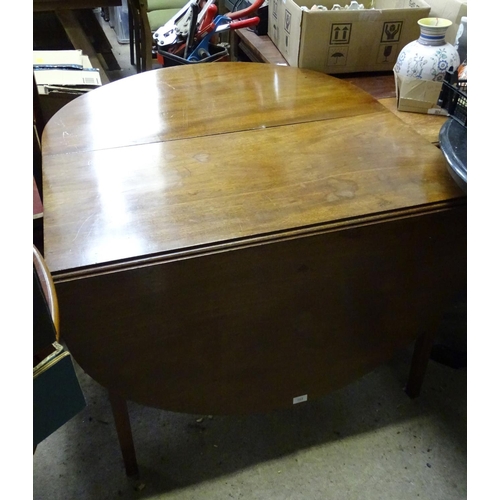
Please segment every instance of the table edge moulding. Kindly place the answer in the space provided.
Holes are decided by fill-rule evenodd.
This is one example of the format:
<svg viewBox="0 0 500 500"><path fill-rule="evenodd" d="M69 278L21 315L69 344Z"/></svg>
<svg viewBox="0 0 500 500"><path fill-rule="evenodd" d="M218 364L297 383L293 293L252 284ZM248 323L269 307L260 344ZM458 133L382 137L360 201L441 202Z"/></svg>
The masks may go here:
<svg viewBox="0 0 500 500"><path fill-rule="evenodd" d="M43 135L45 254L58 293L62 327L69 350L86 373L108 389L128 476L139 472L125 401L194 414L235 414L270 411L318 398L351 382L389 360L396 351L416 342L406 391L413 398L419 393L439 320L456 293L462 292L466 279L466 198L449 174L440 150L370 95L346 81L308 70L257 63L215 63L159 69L106 85L72 101L49 121Z"/></svg>

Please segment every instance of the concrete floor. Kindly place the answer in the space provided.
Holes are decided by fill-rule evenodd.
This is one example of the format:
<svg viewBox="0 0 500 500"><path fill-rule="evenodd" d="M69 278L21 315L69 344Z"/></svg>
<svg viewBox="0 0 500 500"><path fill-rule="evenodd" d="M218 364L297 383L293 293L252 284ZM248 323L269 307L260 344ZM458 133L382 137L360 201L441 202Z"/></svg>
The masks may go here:
<svg viewBox="0 0 500 500"><path fill-rule="evenodd" d="M35 499L66 500L70 499L97 500L110 498L182 500L260 499L404 500L409 499L458 500L467 498L467 439L466 368L456 369L431 360L422 393L416 400L409 399L403 390L411 357L411 349L400 352L388 363L354 383L323 398L289 409L262 415L236 416L217 416L178 414L128 403L140 473L138 478L126 478L106 391L76 367L88 407L40 444L34 456L33 487ZM464 340L463 331L447 331L452 334Z"/></svg>
<svg viewBox="0 0 500 500"><path fill-rule="evenodd" d="M413 401L403 393L412 353L410 346L386 364L352 384L321 399L304 403L290 409L262 415L236 416L215 416L178 414L128 403L140 474L137 478L126 478L106 390L75 366L87 403L85 409L39 445L33 459L33 498L48 500L161 499L168 500L211 499L308 500L402 500L411 499L434 500L459 500L467 498L467 371L465 367L454 368L434 360L430 361L422 394ZM466 304L463 298L450 311L442 323L438 341L446 347L445 352L466 352ZM128 45L114 44L115 54L123 69L110 75L114 80L136 72L128 64Z"/></svg>

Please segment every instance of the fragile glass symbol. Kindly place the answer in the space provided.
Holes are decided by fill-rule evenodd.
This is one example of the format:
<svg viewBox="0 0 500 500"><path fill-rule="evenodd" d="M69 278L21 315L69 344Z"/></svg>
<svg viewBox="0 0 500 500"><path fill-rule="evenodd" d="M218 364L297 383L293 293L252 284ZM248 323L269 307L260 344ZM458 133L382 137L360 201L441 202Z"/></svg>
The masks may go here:
<svg viewBox="0 0 500 500"><path fill-rule="evenodd" d="M388 60L387 58L391 55L392 51L392 45L385 46L383 54L385 58L383 62L388 62Z"/></svg>

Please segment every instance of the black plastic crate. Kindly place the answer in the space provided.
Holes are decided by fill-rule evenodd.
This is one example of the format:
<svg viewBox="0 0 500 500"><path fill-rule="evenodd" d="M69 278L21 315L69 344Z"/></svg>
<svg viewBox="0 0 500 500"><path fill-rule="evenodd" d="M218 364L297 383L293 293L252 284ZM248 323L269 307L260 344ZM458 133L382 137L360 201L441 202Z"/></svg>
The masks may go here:
<svg viewBox="0 0 500 500"><path fill-rule="evenodd" d="M448 71L445 76L438 102L442 109L447 110L450 116L464 127L467 127L467 80L459 80L457 71L454 72Z"/></svg>
<svg viewBox="0 0 500 500"><path fill-rule="evenodd" d="M159 61L163 67L169 67L181 65L186 65L202 63L216 62L225 60L229 60L229 53L227 47L220 45L212 44L208 44L208 51L205 50L204 57L197 60L188 60L185 58L168 52L159 48L157 51L157 56Z"/></svg>

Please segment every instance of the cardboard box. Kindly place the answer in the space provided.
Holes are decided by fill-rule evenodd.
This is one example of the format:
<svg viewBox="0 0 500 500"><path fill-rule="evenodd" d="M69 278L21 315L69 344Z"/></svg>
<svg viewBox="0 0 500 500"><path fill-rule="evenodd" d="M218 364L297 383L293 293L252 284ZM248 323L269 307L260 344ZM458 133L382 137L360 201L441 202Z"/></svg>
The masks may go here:
<svg viewBox="0 0 500 500"><path fill-rule="evenodd" d="M310 69L329 74L384 71L392 71L400 50L407 44L419 37L420 31L417 21L428 16L430 11L430 5L424 0L373 0L374 8L367 8L373 3L369 0L363 3L366 8L362 10L330 10L340 0L298 0L300 5L293 0L270 0L268 34L271 39L291 66ZM308 11L312 6L319 3L330 9L325 11ZM343 0L341 6L350 2Z"/></svg>
<svg viewBox="0 0 500 500"><path fill-rule="evenodd" d="M439 17L448 19L454 23L447 31L445 39L448 43L454 44L460 23L462 17L467 17L467 0L425 0L431 6L430 17Z"/></svg>
<svg viewBox="0 0 500 500"><path fill-rule="evenodd" d="M102 85L99 70L93 67L88 56L82 54L82 50L54 50L52 51L33 51L33 72L39 96L39 100L43 121L46 122L65 105L77 97Z"/></svg>
<svg viewBox="0 0 500 500"><path fill-rule="evenodd" d="M56 68L57 69L83 70L82 51L80 50L48 50L46 51L33 51L33 70Z"/></svg>
<svg viewBox="0 0 500 500"><path fill-rule="evenodd" d="M448 112L439 107L437 103L442 87L442 82L421 80L412 78L400 78L395 74L396 95L397 107L398 111L413 112L427 114L431 114L447 116Z"/></svg>
<svg viewBox="0 0 500 500"><path fill-rule="evenodd" d="M36 84L40 95L50 94L52 92L65 92L74 94L76 93L81 94L93 89L102 85L99 70L92 67L90 60L87 55L83 55L81 50L62 50L60 51L33 51L33 67Z"/></svg>

